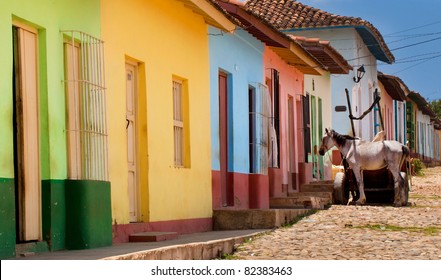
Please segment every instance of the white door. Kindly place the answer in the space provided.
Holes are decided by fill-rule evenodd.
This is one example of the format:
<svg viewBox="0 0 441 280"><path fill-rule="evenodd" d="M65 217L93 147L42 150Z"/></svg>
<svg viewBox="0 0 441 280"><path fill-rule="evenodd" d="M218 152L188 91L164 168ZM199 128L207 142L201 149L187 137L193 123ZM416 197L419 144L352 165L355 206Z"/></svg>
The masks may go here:
<svg viewBox="0 0 441 280"><path fill-rule="evenodd" d="M15 155L14 166L16 170L16 194L18 198L17 212L19 241L41 240L41 193L39 143L39 107L38 88L37 31L30 28L24 28L13 26L14 42L14 103L15 109L14 126L15 136L14 147Z"/></svg>
<svg viewBox="0 0 441 280"><path fill-rule="evenodd" d="M126 121L127 143L128 176L129 211L130 217L130 222L139 222L139 194L137 170L137 164L136 123L137 78L137 66L130 63L126 63Z"/></svg>

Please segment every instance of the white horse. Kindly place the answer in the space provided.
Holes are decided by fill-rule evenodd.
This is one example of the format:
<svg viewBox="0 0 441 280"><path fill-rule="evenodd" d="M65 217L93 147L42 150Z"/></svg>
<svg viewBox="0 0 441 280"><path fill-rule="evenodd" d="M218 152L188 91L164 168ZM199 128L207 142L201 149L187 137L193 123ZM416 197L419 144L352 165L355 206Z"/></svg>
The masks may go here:
<svg viewBox="0 0 441 280"><path fill-rule="evenodd" d="M342 135L332 130L326 129L319 152L320 155L324 155L326 151L335 146L336 146L347 161L348 165L353 171L357 181L360 195L359 200L355 203L363 205L366 201L366 197L364 191L363 170L378 170L387 167L392 174L394 179L394 206L401 206L405 204L404 198L406 190L403 179L400 173L401 167L404 161L410 159L410 151L408 147L396 141L390 140L369 142L346 135Z"/></svg>

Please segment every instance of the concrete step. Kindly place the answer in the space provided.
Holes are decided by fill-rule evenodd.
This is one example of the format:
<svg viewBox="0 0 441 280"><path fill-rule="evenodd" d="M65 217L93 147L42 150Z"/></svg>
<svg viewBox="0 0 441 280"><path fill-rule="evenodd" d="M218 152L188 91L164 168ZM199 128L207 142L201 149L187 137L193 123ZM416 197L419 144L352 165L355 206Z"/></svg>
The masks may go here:
<svg viewBox="0 0 441 280"><path fill-rule="evenodd" d="M294 221L298 216L306 214L311 209L252 209L248 210L214 210L213 213L214 230L234 230L257 229L271 229L279 227Z"/></svg>
<svg viewBox="0 0 441 280"><path fill-rule="evenodd" d="M169 240L177 239L179 235L178 234L177 232L139 232L141 233L136 233L129 235L129 242L155 242Z"/></svg>

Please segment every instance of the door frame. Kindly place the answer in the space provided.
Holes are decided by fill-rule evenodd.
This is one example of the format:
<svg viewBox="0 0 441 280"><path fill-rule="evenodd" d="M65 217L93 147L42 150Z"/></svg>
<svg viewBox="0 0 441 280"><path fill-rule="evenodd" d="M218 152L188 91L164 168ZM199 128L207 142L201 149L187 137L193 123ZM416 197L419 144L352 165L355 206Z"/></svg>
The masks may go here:
<svg viewBox="0 0 441 280"><path fill-rule="evenodd" d="M16 232L17 242L22 242L42 240L41 183L40 150L40 125L39 76L38 69L39 65L38 54L38 31L37 29L14 20L12 24L13 36L13 65L14 69L13 100L13 122L14 138L13 142L14 148L14 169L16 200ZM24 47L25 32L35 35L31 39L33 44L32 49L27 51ZM31 65L25 68L23 59L31 56ZM33 57L31 52L34 52Z"/></svg>

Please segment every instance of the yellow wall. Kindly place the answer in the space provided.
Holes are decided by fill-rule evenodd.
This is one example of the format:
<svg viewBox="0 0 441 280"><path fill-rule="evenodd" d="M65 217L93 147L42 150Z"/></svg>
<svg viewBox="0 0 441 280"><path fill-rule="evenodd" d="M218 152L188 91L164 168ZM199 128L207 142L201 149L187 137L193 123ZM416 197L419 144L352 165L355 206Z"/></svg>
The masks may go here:
<svg viewBox="0 0 441 280"><path fill-rule="evenodd" d="M105 51L109 144L109 163L112 192L112 208L114 223L124 224L129 222L127 175L126 128L125 63L128 58L137 62L140 66L140 91L138 103L140 111L138 115L139 150L138 154L141 160L140 174L143 222L212 217L211 180L209 92L208 28L202 17L193 12L177 0L104 0L102 4L102 38L105 43ZM173 118L172 79L174 75L188 80L191 163L191 168L175 168L173 153Z"/></svg>

